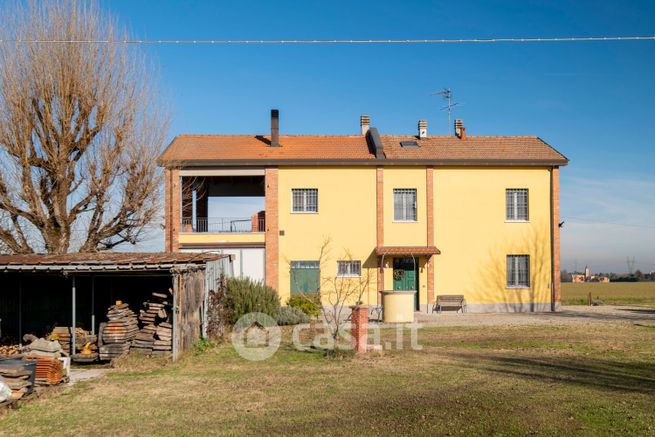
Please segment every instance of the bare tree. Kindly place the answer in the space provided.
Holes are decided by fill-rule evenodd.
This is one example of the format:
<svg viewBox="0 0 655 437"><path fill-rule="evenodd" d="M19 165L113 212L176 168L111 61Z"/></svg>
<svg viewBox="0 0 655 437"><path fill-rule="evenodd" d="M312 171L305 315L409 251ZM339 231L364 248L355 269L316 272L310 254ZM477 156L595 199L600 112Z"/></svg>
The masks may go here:
<svg viewBox="0 0 655 437"><path fill-rule="evenodd" d="M360 276L343 276L326 274L320 275L319 288L314 294L306 295L300 295L309 300L318 294L321 304L320 313L329 331L329 335L336 343L340 337L342 332L345 328L346 315L350 313L348 306L361 304L363 295L369 290L371 278L371 269L362 269ZM327 236L321 245L318 257L320 272L331 271L329 264L331 264L331 239ZM341 261L354 261L353 256L347 248L339 259Z"/></svg>
<svg viewBox="0 0 655 437"><path fill-rule="evenodd" d="M166 131L168 117L161 112L152 83L154 79L152 70L134 46L108 42L126 38L125 32L118 32L115 20L99 11L94 5L88 6L74 0L31 3L26 6L16 3L0 11L2 17L0 53L0 248L16 253L42 252L61 253L76 250L87 252L110 249L122 243L134 244L141 240L147 227L158 216L161 175L156 163Z"/></svg>

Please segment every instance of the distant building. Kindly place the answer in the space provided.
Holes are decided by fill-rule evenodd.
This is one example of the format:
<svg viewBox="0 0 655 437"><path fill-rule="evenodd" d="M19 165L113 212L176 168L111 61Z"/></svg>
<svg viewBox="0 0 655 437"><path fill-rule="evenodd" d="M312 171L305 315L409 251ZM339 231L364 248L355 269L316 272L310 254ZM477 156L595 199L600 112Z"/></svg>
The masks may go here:
<svg viewBox="0 0 655 437"><path fill-rule="evenodd" d="M573 273L571 276L572 282L577 283L594 282L609 283L610 279L609 276L599 275L592 275L590 270L588 266L585 266L584 273Z"/></svg>

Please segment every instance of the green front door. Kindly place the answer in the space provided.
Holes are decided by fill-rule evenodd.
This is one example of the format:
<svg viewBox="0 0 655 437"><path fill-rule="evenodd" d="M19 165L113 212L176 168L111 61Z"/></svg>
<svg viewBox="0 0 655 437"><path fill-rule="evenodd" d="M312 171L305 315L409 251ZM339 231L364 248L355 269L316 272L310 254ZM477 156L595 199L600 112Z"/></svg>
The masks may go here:
<svg viewBox="0 0 655 437"><path fill-rule="evenodd" d="M393 291L418 291L418 261L411 258L394 258L393 263ZM418 292L415 295L415 309L419 310Z"/></svg>
<svg viewBox="0 0 655 437"><path fill-rule="evenodd" d="M314 294L320 292L320 265L319 261L291 261L290 279L291 281L290 287L291 291L291 295L302 294Z"/></svg>

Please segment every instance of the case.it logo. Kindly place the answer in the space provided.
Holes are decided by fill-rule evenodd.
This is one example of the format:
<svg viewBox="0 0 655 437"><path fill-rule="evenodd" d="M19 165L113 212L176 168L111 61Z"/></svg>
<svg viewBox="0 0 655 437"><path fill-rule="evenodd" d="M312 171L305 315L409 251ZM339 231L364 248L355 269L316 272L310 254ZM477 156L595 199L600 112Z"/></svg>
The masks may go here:
<svg viewBox="0 0 655 437"><path fill-rule="evenodd" d="M255 312L246 314L239 319L235 325L231 338L233 346L239 355L245 359L253 361L260 361L270 358L279 348L281 341L281 331L277 324L276 320L264 313Z"/></svg>

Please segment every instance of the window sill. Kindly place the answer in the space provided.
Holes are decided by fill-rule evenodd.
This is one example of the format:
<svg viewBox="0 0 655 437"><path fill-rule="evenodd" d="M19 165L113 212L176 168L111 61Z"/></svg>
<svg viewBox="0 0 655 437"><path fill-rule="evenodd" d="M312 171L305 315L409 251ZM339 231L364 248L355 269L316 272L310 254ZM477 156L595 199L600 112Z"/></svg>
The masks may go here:
<svg viewBox="0 0 655 437"><path fill-rule="evenodd" d="M506 218L505 223L530 223L530 221L528 220L507 220Z"/></svg>
<svg viewBox="0 0 655 437"><path fill-rule="evenodd" d="M361 278L361 275L338 275L335 277L339 278L350 279L357 278Z"/></svg>
<svg viewBox="0 0 655 437"><path fill-rule="evenodd" d="M394 220L391 222L396 223L418 223L418 220Z"/></svg>
<svg viewBox="0 0 655 437"><path fill-rule="evenodd" d="M292 211L291 214L318 214L318 211Z"/></svg>
<svg viewBox="0 0 655 437"><path fill-rule="evenodd" d="M531 287L529 286L509 286L505 288L508 290L531 290Z"/></svg>

